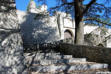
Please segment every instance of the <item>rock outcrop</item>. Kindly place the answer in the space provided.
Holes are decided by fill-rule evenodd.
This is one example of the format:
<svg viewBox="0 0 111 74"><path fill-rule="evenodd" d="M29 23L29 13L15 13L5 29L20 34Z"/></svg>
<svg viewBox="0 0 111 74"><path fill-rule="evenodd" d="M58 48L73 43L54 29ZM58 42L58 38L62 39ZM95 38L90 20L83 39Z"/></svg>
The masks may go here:
<svg viewBox="0 0 111 74"><path fill-rule="evenodd" d="M20 73L19 74L23 71L24 68L23 63L24 65L23 60L24 60L23 53L22 39L20 33L20 26L18 24L18 19L16 13L15 0L0 0L0 73L3 74L16 74Z"/></svg>

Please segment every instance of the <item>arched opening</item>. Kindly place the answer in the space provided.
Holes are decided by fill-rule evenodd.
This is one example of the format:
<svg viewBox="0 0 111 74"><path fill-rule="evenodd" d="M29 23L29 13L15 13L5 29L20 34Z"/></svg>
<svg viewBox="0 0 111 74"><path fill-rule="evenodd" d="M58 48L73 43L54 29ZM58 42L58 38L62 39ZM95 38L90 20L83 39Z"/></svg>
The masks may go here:
<svg viewBox="0 0 111 74"><path fill-rule="evenodd" d="M104 45L100 43L101 44L99 44L96 46L103 47L104 47Z"/></svg>
<svg viewBox="0 0 111 74"><path fill-rule="evenodd" d="M71 38L73 37L73 35L70 30L65 30L64 35L64 39Z"/></svg>
<svg viewBox="0 0 111 74"><path fill-rule="evenodd" d="M72 38L74 38L72 32L69 30L65 30L64 33L64 41L65 43L69 43L73 44L74 43L74 39Z"/></svg>

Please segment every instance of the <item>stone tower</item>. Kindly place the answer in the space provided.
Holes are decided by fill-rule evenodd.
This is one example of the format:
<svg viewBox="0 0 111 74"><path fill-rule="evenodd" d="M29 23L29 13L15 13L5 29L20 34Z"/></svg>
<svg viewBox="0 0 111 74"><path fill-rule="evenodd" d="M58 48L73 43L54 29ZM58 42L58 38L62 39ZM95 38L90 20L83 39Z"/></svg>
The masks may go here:
<svg viewBox="0 0 111 74"><path fill-rule="evenodd" d="M47 5L42 5L37 7L37 6L34 0L30 0L30 1L27 8L27 12L32 13L36 13L47 12Z"/></svg>
<svg viewBox="0 0 111 74"><path fill-rule="evenodd" d="M22 39L20 33L20 29L18 28L20 28L18 24L18 19L16 13L16 9L15 0L0 0L0 74L22 74L23 68L24 70L23 65L23 54Z"/></svg>
<svg viewBox="0 0 111 74"><path fill-rule="evenodd" d="M27 8L27 11L30 12L36 12L36 2L35 4L34 0L30 0L29 4Z"/></svg>

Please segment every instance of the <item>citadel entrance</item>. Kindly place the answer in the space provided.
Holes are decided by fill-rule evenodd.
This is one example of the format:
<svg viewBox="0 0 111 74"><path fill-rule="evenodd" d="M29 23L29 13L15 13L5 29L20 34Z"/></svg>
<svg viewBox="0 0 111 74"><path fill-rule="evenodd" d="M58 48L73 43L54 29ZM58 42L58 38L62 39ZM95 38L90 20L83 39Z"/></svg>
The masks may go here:
<svg viewBox="0 0 111 74"><path fill-rule="evenodd" d="M72 45L73 41L73 37L74 39L72 32L69 30L65 30L64 33L64 38L66 43L71 43Z"/></svg>
<svg viewBox="0 0 111 74"><path fill-rule="evenodd" d="M70 30L65 30L64 35L64 39L70 38L74 37L73 36Z"/></svg>

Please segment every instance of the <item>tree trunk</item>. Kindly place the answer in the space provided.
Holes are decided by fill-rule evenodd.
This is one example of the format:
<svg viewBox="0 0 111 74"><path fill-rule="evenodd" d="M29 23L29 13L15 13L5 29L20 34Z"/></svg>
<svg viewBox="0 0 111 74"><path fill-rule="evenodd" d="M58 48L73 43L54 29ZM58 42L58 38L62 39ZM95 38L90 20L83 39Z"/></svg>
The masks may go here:
<svg viewBox="0 0 111 74"><path fill-rule="evenodd" d="M77 23L75 23L75 44L79 45L83 45L84 41L84 25L82 21L81 20L79 24Z"/></svg>
<svg viewBox="0 0 111 74"><path fill-rule="evenodd" d="M75 14L75 44L79 45L83 45L84 41L84 24L82 23L83 13L83 9L81 9L82 5L82 1L77 0L73 0L75 1L74 5L75 11L74 16Z"/></svg>

